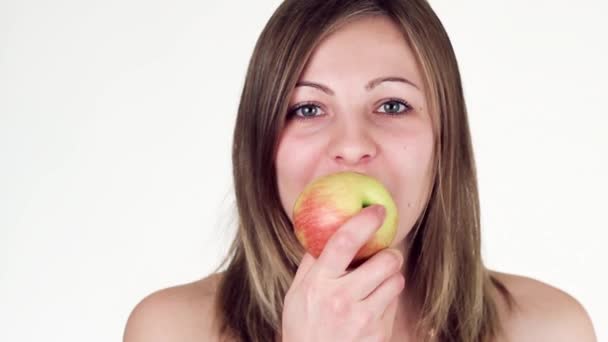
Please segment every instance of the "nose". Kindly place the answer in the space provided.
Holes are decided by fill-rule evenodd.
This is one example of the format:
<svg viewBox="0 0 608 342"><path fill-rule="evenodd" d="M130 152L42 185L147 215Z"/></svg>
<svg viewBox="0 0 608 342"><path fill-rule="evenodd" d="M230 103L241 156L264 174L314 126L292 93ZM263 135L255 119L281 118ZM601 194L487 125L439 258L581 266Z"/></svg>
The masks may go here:
<svg viewBox="0 0 608 342"><path fill-rule="evenodd" d="M370 129L366 126L363 120L351 120L336 126L329 142L328 151L330 157L338 166L345 167L351 167L361 166L369 163L377 155L377 145L371 135Z"/></svg>

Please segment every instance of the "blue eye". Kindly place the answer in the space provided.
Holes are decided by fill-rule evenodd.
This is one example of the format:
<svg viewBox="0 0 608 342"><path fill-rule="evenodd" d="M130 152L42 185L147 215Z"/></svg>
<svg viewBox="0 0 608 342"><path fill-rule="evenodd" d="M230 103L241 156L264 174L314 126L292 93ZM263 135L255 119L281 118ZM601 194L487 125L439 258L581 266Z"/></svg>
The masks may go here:
<svg viewBox="0 0 608 342"><path fill-rule="evenodd" d="M380 113L385 113L392 116L397 116L402 115L409 112L413 109L411 105L404 101L396 99L390 99L390 100L383 103L381 107L381 108L385 108L386 112L382 112ZM404 108L400 110L399 111L400 106Z"/></svg>
<svg viewBox="0 0 608 342"><path fill-rule="evenodd" d="M323 116L324 114L319 115L320 107L316 102L303 102L295 105L290 109L288 110L287 119L293 118L297 120L304 120L313 119L320 116ZM390 116L399 116L404 115L412 110L413 108L408 102L399 99L391 98L381 104L380 108L387 110L378 112Z"/></svg>
<svg viewBox="0 0 608 342"><path fill-rule="evenodd" d="M288 119L292 117L298 120L302 120L311 119L316 117L320 106L319 106L312 102L304 102L293 107L292 109L288 110Z"/></svg>

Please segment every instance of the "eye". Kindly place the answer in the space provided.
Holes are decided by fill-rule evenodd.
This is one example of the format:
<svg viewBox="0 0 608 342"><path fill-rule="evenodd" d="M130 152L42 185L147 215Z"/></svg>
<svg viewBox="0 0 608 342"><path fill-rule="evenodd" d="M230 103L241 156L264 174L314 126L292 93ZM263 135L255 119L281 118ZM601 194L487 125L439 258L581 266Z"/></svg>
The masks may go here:
<svg viewBox="0 0 608 342"><path fill-rule="evenodd" d="M290 109L288 111L287 119L306 120L315 118L323 115L324 114L318 115L321 107L316 102L304 102L294 106ZM380 111L380 112L389 116L400 116L410 112L413 108L410 104L403 100L391 98L384 102L383 102L380 108L387 110L384 112Z"/></svg>
<svg viewBox="0 0 608 342"><path fill-rule="evenodd" d="M398 116L403 115L411 111L414 108L410 104L405 101L398 99L392 98L382 104L380 108L383 108L387 112L379 112L386 114L390 116ZM399 110L401 106L404 109Z"/></svg>
<svg viewBox="0 0 608 342"><path fill-rule="evenodd" d="M303 120L312 119L322 115L317 115L320 109L320 106L313 102L306 102L296 105L288 110L288 119L293 118L297 120Z"/></svg>

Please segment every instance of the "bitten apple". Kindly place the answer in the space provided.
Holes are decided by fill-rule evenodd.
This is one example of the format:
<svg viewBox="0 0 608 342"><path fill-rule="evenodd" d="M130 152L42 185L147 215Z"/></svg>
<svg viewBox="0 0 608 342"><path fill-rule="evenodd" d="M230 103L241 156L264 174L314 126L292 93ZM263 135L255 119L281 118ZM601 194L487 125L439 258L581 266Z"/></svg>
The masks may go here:
<svg viewBox="0 0 608 342"><path fill-rule="evenodd" d="M381 226L361 249L357 253L350 265L358 265L379 251L390 246L396 234L398 218L398 210L390 193L381 182L370 176L356 172L349 171L331 174L317 179L308 184L296 200L293 211L294 228L297 239L308 252L316 258L320 255L330 237L350 218L367 206L378 204L384 206L386 215Z"/></svg>

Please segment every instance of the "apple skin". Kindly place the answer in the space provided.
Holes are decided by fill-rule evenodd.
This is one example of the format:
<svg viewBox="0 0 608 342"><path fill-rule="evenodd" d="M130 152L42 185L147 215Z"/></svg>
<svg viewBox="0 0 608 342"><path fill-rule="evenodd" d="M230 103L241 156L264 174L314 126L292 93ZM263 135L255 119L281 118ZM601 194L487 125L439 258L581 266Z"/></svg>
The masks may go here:
<svg viewBox="0 0 608 342"><path fill-rule="evenodd" d="M350 218L367 206L378 204L384 206L386 214L382 225L358 252L351 263L351 266L360 264L379 251L390 246L397 232L398 212L396 205L390 193L381 182L370 176L358 172L346 171L323 176L314 180L306 186L296 201L293 210L294 231L299 242L313 257L318 258L330 237Z"/></svg>

